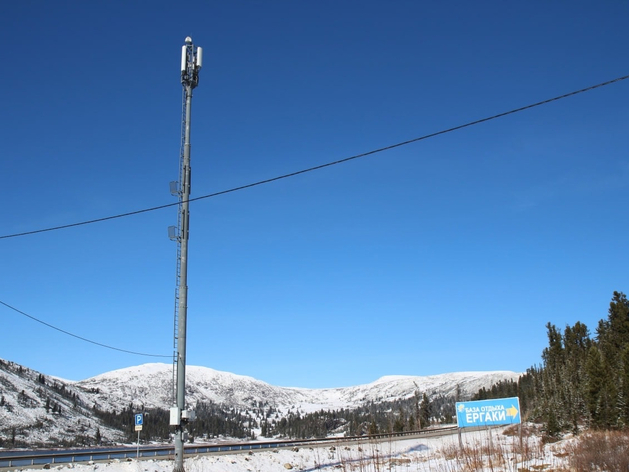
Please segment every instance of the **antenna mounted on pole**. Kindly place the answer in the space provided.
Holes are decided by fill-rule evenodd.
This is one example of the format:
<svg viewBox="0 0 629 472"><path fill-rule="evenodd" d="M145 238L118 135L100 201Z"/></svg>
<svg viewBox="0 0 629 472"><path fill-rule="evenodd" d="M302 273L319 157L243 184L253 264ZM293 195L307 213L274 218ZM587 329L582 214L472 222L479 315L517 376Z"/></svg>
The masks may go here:
<svg viewBox="0 0 629 472"><path fill-rule="evenodd" d="M186 338L187 322L187 273L188 251L189 221L189 205L191 178L190 155L190 136L192 91L198 84L200 71L202 64L202 49L193 45L192 38L187 37L182 48L181 65L181 81L183 88L182 123L179 179L180 185L171 183L170 192L179 198L178 224L176 229L169 228L169 237L177 242L177 260L174 327L174 355L173 360L174 404L170 412L170 425L175 427L175 463L174 472L184 472L183 460L184 450L183 445L187 436L186 427L188 422L194 419L194 411L186 409L185 396Z"/></svg>

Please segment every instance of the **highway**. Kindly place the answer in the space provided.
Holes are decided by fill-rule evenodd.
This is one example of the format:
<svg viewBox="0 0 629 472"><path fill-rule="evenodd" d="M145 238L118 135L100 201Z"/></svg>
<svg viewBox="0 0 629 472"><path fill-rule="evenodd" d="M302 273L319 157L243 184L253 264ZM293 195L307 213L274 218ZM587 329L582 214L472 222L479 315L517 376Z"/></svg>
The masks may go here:
<svg viewBox="0 0 629 472"><path fill-rule="evenodd" d="M13 469L34 468L42 468L48 465L60 465L81 462L118 460L145 459L172 459L174 448L171 444L164 446L140 446L139 457L137 447L114 447L85 449L18 451L0 451L0 469L8 471ZM349 443L379 442L424 437L430 437L454 434L457 430L456 426L409 432L348 437L336 437L302 440L290 440L259 442L239 442L220 444L186 445L185 450L185 456L208 454L221 454L246 452L260 450L299 447L313 447L345 445Z"/></svg>

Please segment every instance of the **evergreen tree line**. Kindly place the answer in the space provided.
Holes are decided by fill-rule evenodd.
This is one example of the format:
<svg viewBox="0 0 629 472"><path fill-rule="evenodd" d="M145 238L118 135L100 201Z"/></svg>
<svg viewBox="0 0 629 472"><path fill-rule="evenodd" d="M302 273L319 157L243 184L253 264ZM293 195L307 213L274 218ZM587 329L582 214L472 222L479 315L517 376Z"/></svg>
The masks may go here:
<svg viewBox="0 0 629 472"><path fill-rule="evenodd" d="M473 399L496 398L516 395L520 398L521 413L530 420L543 423L547 434L553 437L564 431L578 432L582 428L612 429L629 428L629 302L623 292L614 292L609 308L607 318L599 320L594 338L585 324L577 322L572 326L567 325L563 332L551 323L546 324L548 345L542 352L542 366L532 366L517 382L503 382L494 386L489 390L482 389Z"/></svg>
<svg viewBox="0 0 629 472"><path fill-rule="evenodd" d="M134 418L136 414L140 413L144 414L141 438L145 441L168 441L173 431L169 424L170 416L170 411L158 408L146 409L141 405L135 407L132 403L119 411L114 410L110 411L101 410L95 405L93 409L93 415L100 419L103 425L122 431L125 435L125 441L134 442L137 438ZM221 436L227 436L237 438L256 438L251 429L258 426L254 419L236 409L224 409L211 402L198 402L195 408L196 419L189 424L190 440L196 437L204 437L209 438ZM101 442L99 437L97 442Z"/></svg>
<svg viewBox="0 0 629 472"><path fill-rule="evenodd" d="M210 438L222 436L227 436L237 438L246 438L255 439L255 434L252 428L257 428L258 424L248 411L244 412L233 408L226 410L211 402L198 402L195 409L196 419L190 423L189 429L192 436Z"/></svg>
<svg viewBox="0 0 629 472"><path fill-rule="evenodd" d="M291 412L283 418L273 419L266 418L260 423L262 437L274 437L278 436L298 439L313 438L322 438L332 434L342 433L349 436L371 435L394 432L416 431L437 423L452 423L454 419L456 398L448 396L437 396L430 400L426 393L422 394L416 390L414 397L384 402L370 402L356 409L322 410L302 415L298 412Z"/></svg>
<svg viewBox="0 0 629 472"><path fill-rule="evenodd" d="M296 409L281 417L273 407L247 410L243 411L233 408L226 409L212 402L198 402L195 408L196 419L189 424L190 440L196 437L207 439L223 436L244 439L256 439L254 429L260 428L262 438L282 437L295 439L322 438L332 434L342 434L354 436L419 430L437 423L454 423L456 398L448 396L437 396L430 400L426 393L421 394L417 391L414 396L410 398L384 402L370 402L356 409L342 409L331 411L322 410L303 414ZM163 441L170 440L172 429L169 425L169 411L162 409L145 409L142 405L136 406L131 404L119 411L105 411L93 406L93 414L105 425L125 433L127 441L132 442L138 437L134 427L134 414L144 412L144 422L141 437L143 441ZM100 433L95 442L100 444Z"/></svg>

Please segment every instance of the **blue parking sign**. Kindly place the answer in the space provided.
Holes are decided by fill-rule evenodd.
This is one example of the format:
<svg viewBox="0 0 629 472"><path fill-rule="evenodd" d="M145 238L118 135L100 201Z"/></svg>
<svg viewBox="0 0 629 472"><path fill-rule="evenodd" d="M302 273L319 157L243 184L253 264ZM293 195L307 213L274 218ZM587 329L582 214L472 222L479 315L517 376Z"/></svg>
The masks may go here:
<svg viewBox="0 0 629 472"><path fill-rule="evenodd" d="M135 426L142 426L143 424L143 414L136 414L135 417Z"/></svg>

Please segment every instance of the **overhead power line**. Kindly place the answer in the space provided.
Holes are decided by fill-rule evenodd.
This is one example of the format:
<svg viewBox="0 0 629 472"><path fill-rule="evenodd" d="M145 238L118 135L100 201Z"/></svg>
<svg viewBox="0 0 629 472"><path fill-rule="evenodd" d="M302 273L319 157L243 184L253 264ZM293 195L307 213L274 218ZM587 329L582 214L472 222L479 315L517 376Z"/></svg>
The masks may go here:
<svg viewBox="0 0 629 472"><path fill-rule="evenodd" d="M22 315L48 327L57 331L85 342L90 343L105 348L129 354L148 357L168 358L172 358L172 355L163 355L144 353L127 350L111 346L88 339L77 335L52 325L26 313L0 300L0 304Z"/></svg>
<svg viewBox="0 0 629 472"><path fill-rule="evenodd" d="M323 164L256 182L186 200L191 202L214 197L262 185L329 167L393 149L424 140L456 131L540 106L628 79L629 75L625 75L614 79L571 92L511 110L446 129L373 150ZM180 201L175 203L167 204L119 214L85 221L30 231L0 236L0 239L4 239L24 236L96 223L141 214L179 205Z"/></svg>

